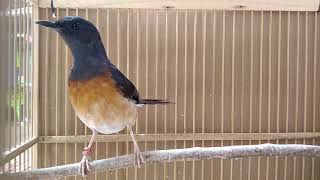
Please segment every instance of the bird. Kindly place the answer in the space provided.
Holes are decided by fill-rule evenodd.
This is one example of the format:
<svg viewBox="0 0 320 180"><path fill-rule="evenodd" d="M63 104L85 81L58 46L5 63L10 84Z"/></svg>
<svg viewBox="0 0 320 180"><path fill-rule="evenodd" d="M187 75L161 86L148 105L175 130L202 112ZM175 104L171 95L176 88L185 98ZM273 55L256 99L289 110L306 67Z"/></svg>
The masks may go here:
<svg viewBox="0 0 320 180"><path fill-rule="evenodd" d="M116 133L127 128L132 139L134 150L134 158L135 164L139 166L144 163L144 160L133 133L132 128L138 116L138 108L145 105L170 104L168 100L150 99L144 99L140 98L139 92L131 81L114 65L111 62L107 55L106 51L102 42L100 34L96 27L89 21L77 16L67 16L57 20L39 20L35 22L38 25L53 29L59 34L67 45L71 52L73 61L70 70L68 78L68 96L72 106L80 120L89 128L91 129L93 133L89 142L88 146L84 148L82 154L83 156L80 162L79 168L79 172L82 176L86 176L92 169L90 165L90 157L92 153L92 145L96 136L99 132L103 134L109 134Z"/></svg>

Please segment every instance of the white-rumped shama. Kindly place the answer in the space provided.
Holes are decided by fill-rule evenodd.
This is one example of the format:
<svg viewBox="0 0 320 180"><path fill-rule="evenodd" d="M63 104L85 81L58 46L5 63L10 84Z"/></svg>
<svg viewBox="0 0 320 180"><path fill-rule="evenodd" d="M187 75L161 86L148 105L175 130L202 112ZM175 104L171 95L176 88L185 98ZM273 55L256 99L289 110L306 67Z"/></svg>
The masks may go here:
<svg viewBox="0 0 320 180"><path fill-rule="evenodd" d="M56 21L42 20L35 22L40 25L54 29L59 33L72 52L73 63L68 80L68 92L69 98L74 109L80 120L94 132L88 145L83 151L83 157L80 163L79 171L84 176L91 170L89 162L92 150L91 148L95 135L99 132L105 134L116 133L127 127L131 135L134 147L134 155L135 163L139 165L144 161L132 131L132 126L137 118L137 111L138 107L148 104L168 104L169 102L164 100L144 99L140 99L139 93L134 85L112 64L108 58L99 33L95 26L90 22L82 18L73 16L68 16Z"/></svg>

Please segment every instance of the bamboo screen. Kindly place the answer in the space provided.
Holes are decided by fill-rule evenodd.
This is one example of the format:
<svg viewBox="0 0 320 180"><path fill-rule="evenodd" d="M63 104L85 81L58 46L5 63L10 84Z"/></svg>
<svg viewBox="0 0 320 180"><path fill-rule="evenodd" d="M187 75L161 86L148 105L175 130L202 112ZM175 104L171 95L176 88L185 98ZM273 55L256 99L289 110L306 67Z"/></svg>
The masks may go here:
<svg viewBox="0 0 320 180"><path fill-rule="evenodd" d="M10 0L0 0L0 35L1 39L0 50L0 131L0 172L16 172L30 169L32 166L32 150L30 149L17 154L19 147L24 145L31 144L34 140L35 135L33 131L33 127L32 90L33 86L32 77L33 58L32 47L32 31L32 9L30 5L25 2L25 0L18 0L14 1Z"/></svg>
<svg viewBox="0 0 320 180"><path fill-rule="evenodd" d="M142 97L168 99L177 103L166 106L153 106L141 108L134 132L145 136L138 136L140 149L147 150L201 146L220 146L265 143L293 143L320 144L319 137L315 135L320 132L320 72L319 54L320 40L320 19L316 13L308 12L205 11L191 10L86 9L85 9L57 9L58 16L79 15L92 21L99 29L109 57L112 61L136 86ZM84 126L75 115L66 95L66 85L69 66L72 62L70 52L56 32L40 27L39 34L39 77L40 81L39 136L47 136L38 147L38 167L45 167L77 162L81 159L81 152L92 132ZM271 158L257 157L234 160L216 160L154 164L143 166L140 170L136 167L92 174L86 179L134 179L138 180L161 179L224 179L296 179L315 180L320 178L320 158L295 157L285 158ZM133 153L132 144L125 130L116 135L110 136L99 136L94 146L93 160ZM40 9L39 19L50 19L51 14L49 9ZM82 179L78 176L66 179Z"/></svg>

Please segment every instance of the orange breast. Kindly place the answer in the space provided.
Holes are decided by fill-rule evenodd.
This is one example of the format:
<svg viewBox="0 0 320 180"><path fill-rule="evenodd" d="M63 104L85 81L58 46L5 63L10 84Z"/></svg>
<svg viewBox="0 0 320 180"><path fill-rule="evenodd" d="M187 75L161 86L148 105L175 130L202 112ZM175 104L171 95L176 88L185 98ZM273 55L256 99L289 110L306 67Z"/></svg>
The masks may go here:
<svg viewBox="0 0 320 180"><path fill-rule="evenodd" d="M137 116L137 108L135 104L124 97L120 93L116 86L115 82L111 79L110 75L105 74L105 75L96 77L88 80L68 80L68 91L70 100L77 114L82 122L90 128L98 131L105 134L115 133L125 128L127 124L133 124Z"/></svg>

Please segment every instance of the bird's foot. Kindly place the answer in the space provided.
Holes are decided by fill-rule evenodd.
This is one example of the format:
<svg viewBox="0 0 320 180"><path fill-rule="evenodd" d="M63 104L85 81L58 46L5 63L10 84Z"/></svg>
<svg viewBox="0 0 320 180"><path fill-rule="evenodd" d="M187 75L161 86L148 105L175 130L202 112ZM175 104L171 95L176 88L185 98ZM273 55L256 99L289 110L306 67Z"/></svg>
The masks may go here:
<svg viewBox="0 0 320 180"><path fill-rule="evenodd" d="M134 161L136 166L137 164L140 169L140 164L141 166L144 162L145 163L144 159L138 147L135 147L134 150Z"/></svg>
<svg viewBox="0 0 320 180"><path fill-rule="evenodd" d="M91 148L85 147L83 151L83 157L80 163L79 168L79 174L80 174L84 177L89 174L92 170L89 161L90 163L91 159L90 157L92 153L92 149Z"/></svg>

